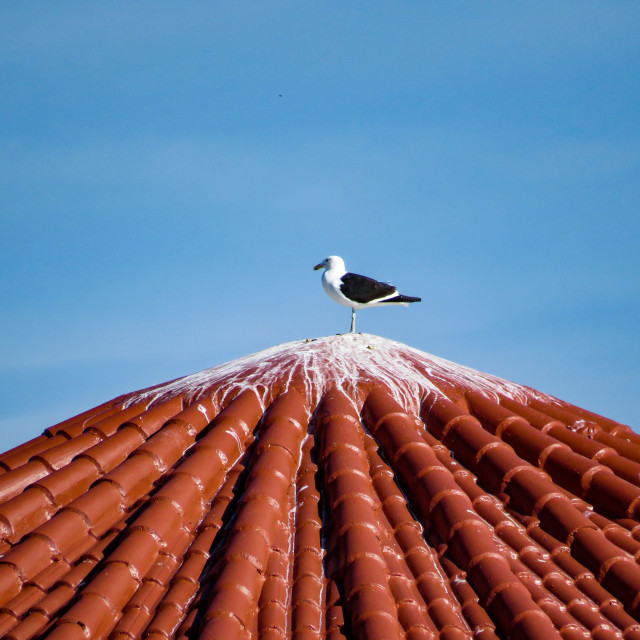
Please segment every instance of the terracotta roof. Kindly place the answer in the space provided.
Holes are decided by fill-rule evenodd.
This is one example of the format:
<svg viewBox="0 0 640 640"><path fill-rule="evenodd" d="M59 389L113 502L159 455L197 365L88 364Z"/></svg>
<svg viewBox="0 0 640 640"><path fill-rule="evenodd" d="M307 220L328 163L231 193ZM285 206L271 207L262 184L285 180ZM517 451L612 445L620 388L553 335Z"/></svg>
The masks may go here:
<svg viewBox="0 0 640 640"><path fill-rule="evenodd" d="M42 435L0 456L0 636L14 639L242 639L436 639L640 639L640 437L628 427L520 385L477 372L384 339L361 334L290 343L162 385L120 397L48 429Z"/></svg>

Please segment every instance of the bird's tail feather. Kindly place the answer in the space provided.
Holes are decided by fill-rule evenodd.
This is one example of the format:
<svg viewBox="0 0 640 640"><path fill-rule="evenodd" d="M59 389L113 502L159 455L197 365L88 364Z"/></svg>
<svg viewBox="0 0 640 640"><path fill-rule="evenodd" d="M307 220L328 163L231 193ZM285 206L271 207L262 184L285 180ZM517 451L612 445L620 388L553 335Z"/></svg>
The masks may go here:
<svg viewBox="0 0 640 640"><path fill-rule="evenodd" d="M384 300L384 303L388 303L408 305L406 304L410 303L417 302L421 301L421 298L417 297L408 296L399 294L391 298Z"/></svg>

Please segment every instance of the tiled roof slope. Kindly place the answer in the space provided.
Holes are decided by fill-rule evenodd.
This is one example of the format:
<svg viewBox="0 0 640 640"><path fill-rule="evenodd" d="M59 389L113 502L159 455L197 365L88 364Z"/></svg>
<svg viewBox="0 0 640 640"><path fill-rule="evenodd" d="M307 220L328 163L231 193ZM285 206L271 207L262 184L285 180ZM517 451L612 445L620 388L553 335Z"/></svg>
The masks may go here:
<svg viewBox="0 0 640 640"><path fill-rule="evenodd" d="M512 638L518 640L640 639L640 437L629 428L525 387L467 369L391 341L367 335L347 335L287 344L181 379L118 398L46 430L44 434L0 456L0 636L16 640L154 639L277 639L448 640Z"/></svg>

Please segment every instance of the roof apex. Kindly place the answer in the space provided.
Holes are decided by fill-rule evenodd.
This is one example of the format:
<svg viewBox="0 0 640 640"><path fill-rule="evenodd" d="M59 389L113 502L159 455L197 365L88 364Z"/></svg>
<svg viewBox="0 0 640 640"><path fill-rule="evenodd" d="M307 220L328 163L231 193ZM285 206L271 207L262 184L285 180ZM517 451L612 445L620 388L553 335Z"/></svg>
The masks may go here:
<svg viewBox="0 0 640 640"><path fill-rule="evenodd" d="M283 343L208 369L129 394L126 398L125 405L142 401L154 402L177 395L185 395L192 400L208 395L225 394L251 389L255 391L264 405L268 400L269 390L274 389L279 393L293 386L305 394L309 406L314 406L325 391L334 385L342 389L357 406L361 406L368 391L377 384L384 384L404 407L417 412L420 404L427 396L441 394L443 389L475 390L497 398L499 394L524 402L532 396L544 401L553 401L552 397L527 387L466 367L387 338L363 333L352 334L348 333Z"/></svg>

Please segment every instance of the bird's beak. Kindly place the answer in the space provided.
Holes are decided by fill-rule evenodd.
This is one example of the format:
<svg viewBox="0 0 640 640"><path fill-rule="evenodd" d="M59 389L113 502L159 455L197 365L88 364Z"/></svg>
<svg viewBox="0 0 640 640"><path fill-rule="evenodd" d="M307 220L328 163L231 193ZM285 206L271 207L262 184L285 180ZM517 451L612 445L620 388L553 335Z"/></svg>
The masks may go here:
<svg viewBox="0 0 640 640"><path fill-rule="evenodd" d="M314 270L316 270L320 269L324 267L324 264L322 263L318 264L314 267Z"/></svg>

